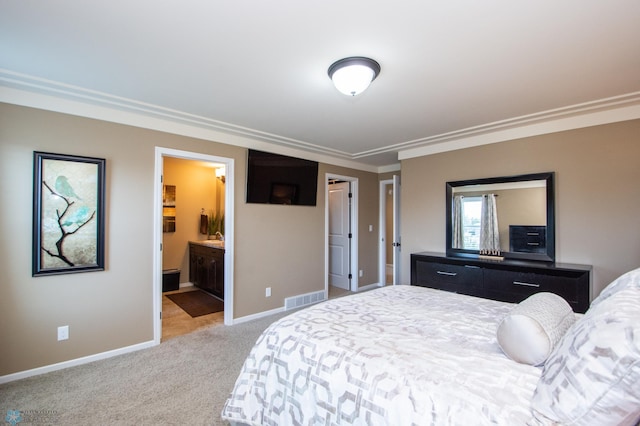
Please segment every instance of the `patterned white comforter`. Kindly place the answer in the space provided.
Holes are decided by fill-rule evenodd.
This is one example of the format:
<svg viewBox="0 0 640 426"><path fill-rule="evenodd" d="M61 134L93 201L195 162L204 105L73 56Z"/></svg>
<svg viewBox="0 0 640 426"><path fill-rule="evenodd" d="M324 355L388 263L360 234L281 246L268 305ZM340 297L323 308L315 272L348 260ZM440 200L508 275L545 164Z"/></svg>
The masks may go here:
<svg viewBox="0 0 640 426"><path fill-rule="evenodd" d="M485 424L522 425L530 419L530 400L541 372L539 368L516 363L502 353L496 341L496 331L501 319L513 308L512 304L504 303L414 286L390 286L325 302L294 313L272 324L260 337L246 360L233 391L222 412L222 418L234 423L256 425L477 425Z"/></svg>

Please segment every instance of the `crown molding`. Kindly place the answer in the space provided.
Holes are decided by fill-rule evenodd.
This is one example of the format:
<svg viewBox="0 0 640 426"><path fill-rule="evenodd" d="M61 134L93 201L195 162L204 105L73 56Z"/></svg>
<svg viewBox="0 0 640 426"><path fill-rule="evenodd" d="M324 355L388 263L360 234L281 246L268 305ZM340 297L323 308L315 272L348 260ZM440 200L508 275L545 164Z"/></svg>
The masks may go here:
<svg viewBox="0 0 640 426"><path fill-rule="evenodd" d="M394 149L398 154L400 160L478 146L569 130L631 120L640 119L640 91L623 95L552 110L482 125L395 145Z"/></svg>
<svg viewBox="0 0 640 426"><path fill-rule="evenodd" d="M351 154L341 151L323 147L305 142L231 124L188 113L88 89L0 69L0 102L8 103L122 124L237 146L274 152L369 172L378 173L378 167L357 162Z"/></svg>
<svg viewBox="0 0 640 426"><path fill-rule="evenodd" d="M623 95L518 117L360 152L350 153L313 144L188 113L84 88L18 73L0 68L0 101L25 106L118 123L248 148L260 149L350 168L377 173L400 170L399 162L383 166L366 165L358 161L380 154L397 153L400 160L544 134L640 118L640 91Z"/></svg>

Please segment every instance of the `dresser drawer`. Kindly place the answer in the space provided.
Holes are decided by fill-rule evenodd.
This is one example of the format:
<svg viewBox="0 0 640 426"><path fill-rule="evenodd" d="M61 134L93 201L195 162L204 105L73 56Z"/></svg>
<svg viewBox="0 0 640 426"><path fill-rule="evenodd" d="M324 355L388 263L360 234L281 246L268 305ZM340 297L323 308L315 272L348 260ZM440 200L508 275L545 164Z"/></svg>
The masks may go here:
<svg viewBox="0 0 640 426"><path fill-rule="evenodd" d="M579 301L579 294L580 290L577 279L571 276L562 276L528 272L520 272L486 269L484 270L484 286L487 296L495 299L511 302L520 302L534 293L543 292L551 292L559 295L572 305L576 305Z"/></svg>
<svg viewBox="0 0 640 426"><path fill-rule="evenodd" d="M416 285L434 288L466 294L476 294L482 287L482 269L476 266L454 265L442 263L437 263L418 261L416 263L417 274Z"/></svg>
<svg viewBox="0 0 640 426"><path fill-rule="evenodd" d="M510 225L509 228L510 252L538 253L546 253L546 226L524 226Z"/></svg>

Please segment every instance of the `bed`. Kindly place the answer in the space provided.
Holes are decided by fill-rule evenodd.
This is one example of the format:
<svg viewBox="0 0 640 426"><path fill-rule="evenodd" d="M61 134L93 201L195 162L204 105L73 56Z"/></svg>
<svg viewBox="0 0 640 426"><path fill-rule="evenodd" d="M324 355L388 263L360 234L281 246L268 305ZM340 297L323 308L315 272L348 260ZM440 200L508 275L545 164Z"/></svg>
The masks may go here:
<svg viewBox="0 0 640 426"><path fill-rule="evenodd" d="M414 286L390 286L321 303L294 313L275 322L261 335L246 360L222 412L222 418L233 425L473 425L610 424L637 424L640 417L640 304L640 269L622 277L606 288L584 316L562 309L559 315L548 312L549 301L559 297L546 292L534 305L526 301L517 305ZM530 336L539 345L547 341L542 359L514 361L522 350L522 336ZM591 335L615 337L609 348L616 356L607 355L604 364L592 346L601 347L602 341L590 342ZM609 327L612 315L619 315L614 328ZM524 356L536 352L528 349ZM605 330L593 332L599 326Z"/></svg>

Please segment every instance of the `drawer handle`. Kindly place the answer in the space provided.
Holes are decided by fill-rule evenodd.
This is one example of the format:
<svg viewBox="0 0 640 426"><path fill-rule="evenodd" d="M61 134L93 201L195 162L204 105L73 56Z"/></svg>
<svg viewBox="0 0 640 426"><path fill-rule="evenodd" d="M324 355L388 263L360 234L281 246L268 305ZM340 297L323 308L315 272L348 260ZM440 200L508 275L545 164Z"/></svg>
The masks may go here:
<svg viewBox="0 0 640 426"><path fill-rule="evenodd" d="M456 276L457 274L457 273L441 271L437 271L437 274L449 276Z"/></svg>
<svg viewBox="0 0 640 426"><path fill-rule="evenodd" d="M513 284L522 286L535 287L540 287L540 285L539 284L516 281L513 281Z"/></svg>
<svg viewBox="0 0 640 426"><path fill-rule="evenodd" d="M527 235L530 236L537 236L540 234L537 232L527 232Z"/></svg>
<svg viewBox="0 0 640 426"><path fill-rule="evenodd" d="M538 246L541 244L534 242L528 242L527 245L532 246Z"/></svg>

